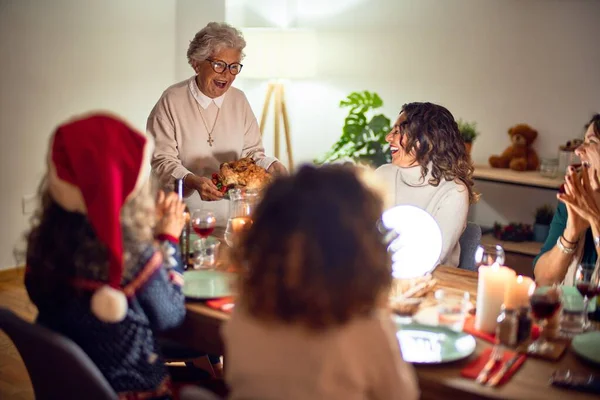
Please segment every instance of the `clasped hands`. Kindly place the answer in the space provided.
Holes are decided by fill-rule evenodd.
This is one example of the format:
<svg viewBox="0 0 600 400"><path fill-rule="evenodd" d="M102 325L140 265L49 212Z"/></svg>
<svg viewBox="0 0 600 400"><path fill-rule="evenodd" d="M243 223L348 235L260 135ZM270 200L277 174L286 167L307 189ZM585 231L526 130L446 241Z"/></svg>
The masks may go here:
<svg viewBox="0 0 600 400"><path fill-rule="evenodd" d="M568 214L567 228L564 234L570 233L567 239L576 242L584 231L591 226L595 237L600 234L600 180L598 176L599 172L597 168L588 162L584 162L580 174L575 168L570 166L565 177L565 183L557 196L557 198L565 204Z"/></svg>

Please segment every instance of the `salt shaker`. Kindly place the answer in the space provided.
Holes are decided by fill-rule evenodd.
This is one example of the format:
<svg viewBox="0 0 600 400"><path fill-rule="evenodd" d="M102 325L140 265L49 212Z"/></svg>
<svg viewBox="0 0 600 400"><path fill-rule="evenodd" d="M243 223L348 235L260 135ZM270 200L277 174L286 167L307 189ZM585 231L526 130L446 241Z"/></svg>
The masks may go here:
<svg viewBox="0 0 600 400"><path fill-rule="evenodd" d="M508 347L512 347L516 346L517 342L518 322L516 310L507 308L505 305L502 305L501 312L497 319L497 323L496 336L499 342L504 345Z"/></svg>

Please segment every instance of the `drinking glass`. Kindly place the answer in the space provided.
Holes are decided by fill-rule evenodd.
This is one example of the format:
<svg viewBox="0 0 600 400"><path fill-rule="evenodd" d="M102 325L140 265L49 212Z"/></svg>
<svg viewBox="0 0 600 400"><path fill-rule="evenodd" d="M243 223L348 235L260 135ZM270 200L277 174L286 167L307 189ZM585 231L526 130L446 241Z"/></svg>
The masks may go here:
<svg viewBox="0 0 600 400"><path fill-rule="evenodd" d="M550 287L544 287L538 288L530 293L530 303L533 317L539 321L540 331L540 335L538 339L529 346L529 351L533 353L542 354L553 350L554 345L547 340L545 332L548 322L559 310L561 307L562 292L559 286L556 284Z"/></svg>
<svg viewBox="0 0 600 400"><path fill-rule="evenodd" d="M588 318L588 308L590 299L591 299L600 294L600 274L596 271L595 264L585 263L580 263L575 271L574 284L579 292L583 297L583 308L581 318L582 324L581 331L585 331L591 326Z"/></svg>
<svg viewBox="0 0 600 400"><path fill-rule="evenodd" d="M251 227L253 222L252 218L252 214L258 203L259 199L259 193L257 190L249 189L232 189L228 191L230 199L229 210L229 216L225 232L224 238L229 247L234 247L240 235L248 231Z"/></svg>
<svg viewBox="0 0 600 400"><path fill-rule="evenodd" d="M201 265L203 261L202 259L206 252L207 248L207 239L213 232L216 226L216 219L213 213L207 210L194 210L191 217L191 225L193 230L200 238L197 244L194 245L199 252L199 256L195 260Z"/></svg>
<svg viewBox="0 0 600 400"><path fill-rule="evenodd" d="M437 307L438 317L438 324L441 326L446 326L452 330L457 331L462 331L466 316L471 307L470 298L470 293L456 289L439 289L435 292L434 296L438 303Z"/></svg>
<svg viewBox="0 0 600 400"><path fill-rule="evenodd" d="M475 267L484 266L491 266L495 264L500 266L504 265L505 259L505 253L503 248L499 245L479 245L475 253Z"/></svg>

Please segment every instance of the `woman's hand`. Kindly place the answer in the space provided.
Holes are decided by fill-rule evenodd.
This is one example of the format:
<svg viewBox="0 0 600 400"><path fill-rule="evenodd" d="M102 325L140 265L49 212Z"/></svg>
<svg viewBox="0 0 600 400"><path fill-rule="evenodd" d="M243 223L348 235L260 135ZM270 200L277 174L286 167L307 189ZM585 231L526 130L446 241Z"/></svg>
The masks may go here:
<svg viewBox="0 0 600 400"><path fill-rule="evenodd" d="M269 173L275 176L285 176L289 174L287 170L284 165L280 162L276 161L271 164L267 170Z"/></svg>
<svg viewBox="0 0 600 400"><path fill-rule="evenodd" d="M164 191L163 190L159 190L157 195L156 202L155 210L156 212L156 221L160 221L163 217L165 212L164 208L166 196Z"/></svg>
<svg viewBox="0 0 600 400"><path fill-rule="evenodd" d="M198 192L202 200L207 201L214 201L223 199L224 193L218 190L216 186L211 179L205 177L201 177L191 174L186 177L185 184L186 186L192 188Z"/></svg>
<svg viewBox="0 0 600 400"><path fill-rule="evenodd" d="M564 202L567 208L569 215L567 227L565 232L570 234L577 233L577 240L581 234L588 226L596 227L600 227L600 182L595 168L586 163L580 177L574 168L570 167L566 177L564 192L557 195L558 199ZM571 242L572 237L565 238ZM570 227L571 231L567 232Z"/></svg>
<svg viewBox="0 0 600 400"><path fill-rule="evenodd" d="M165 196L164 192L161 191L157 200L157 216L161 215L157 222L155 230L157 235L163 234L175 237L179 237L186 222L186 216L184 215L185 205L178 197L177 193L172 192Z"/></svg>

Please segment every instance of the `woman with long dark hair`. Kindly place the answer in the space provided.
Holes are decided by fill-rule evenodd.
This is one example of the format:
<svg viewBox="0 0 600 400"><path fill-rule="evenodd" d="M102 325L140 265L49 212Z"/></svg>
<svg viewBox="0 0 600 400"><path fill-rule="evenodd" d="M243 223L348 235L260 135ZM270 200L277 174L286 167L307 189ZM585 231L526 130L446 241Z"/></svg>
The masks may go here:
<svg viewBox="0 0 600 400"><path fill-rule="evenodd" d="M381 166L375 173L386 183L393 205L408 204L418 206L432 215L440 227L442 234L442 252L439 260L440 264L458 266L460 254L459 239L466 225L469 205L477 202L478 194L474 191L473 166L453 115L444 107L430 103L410 103L404 105L391 131L386 137L392 156L392 163Z"/></svg>

